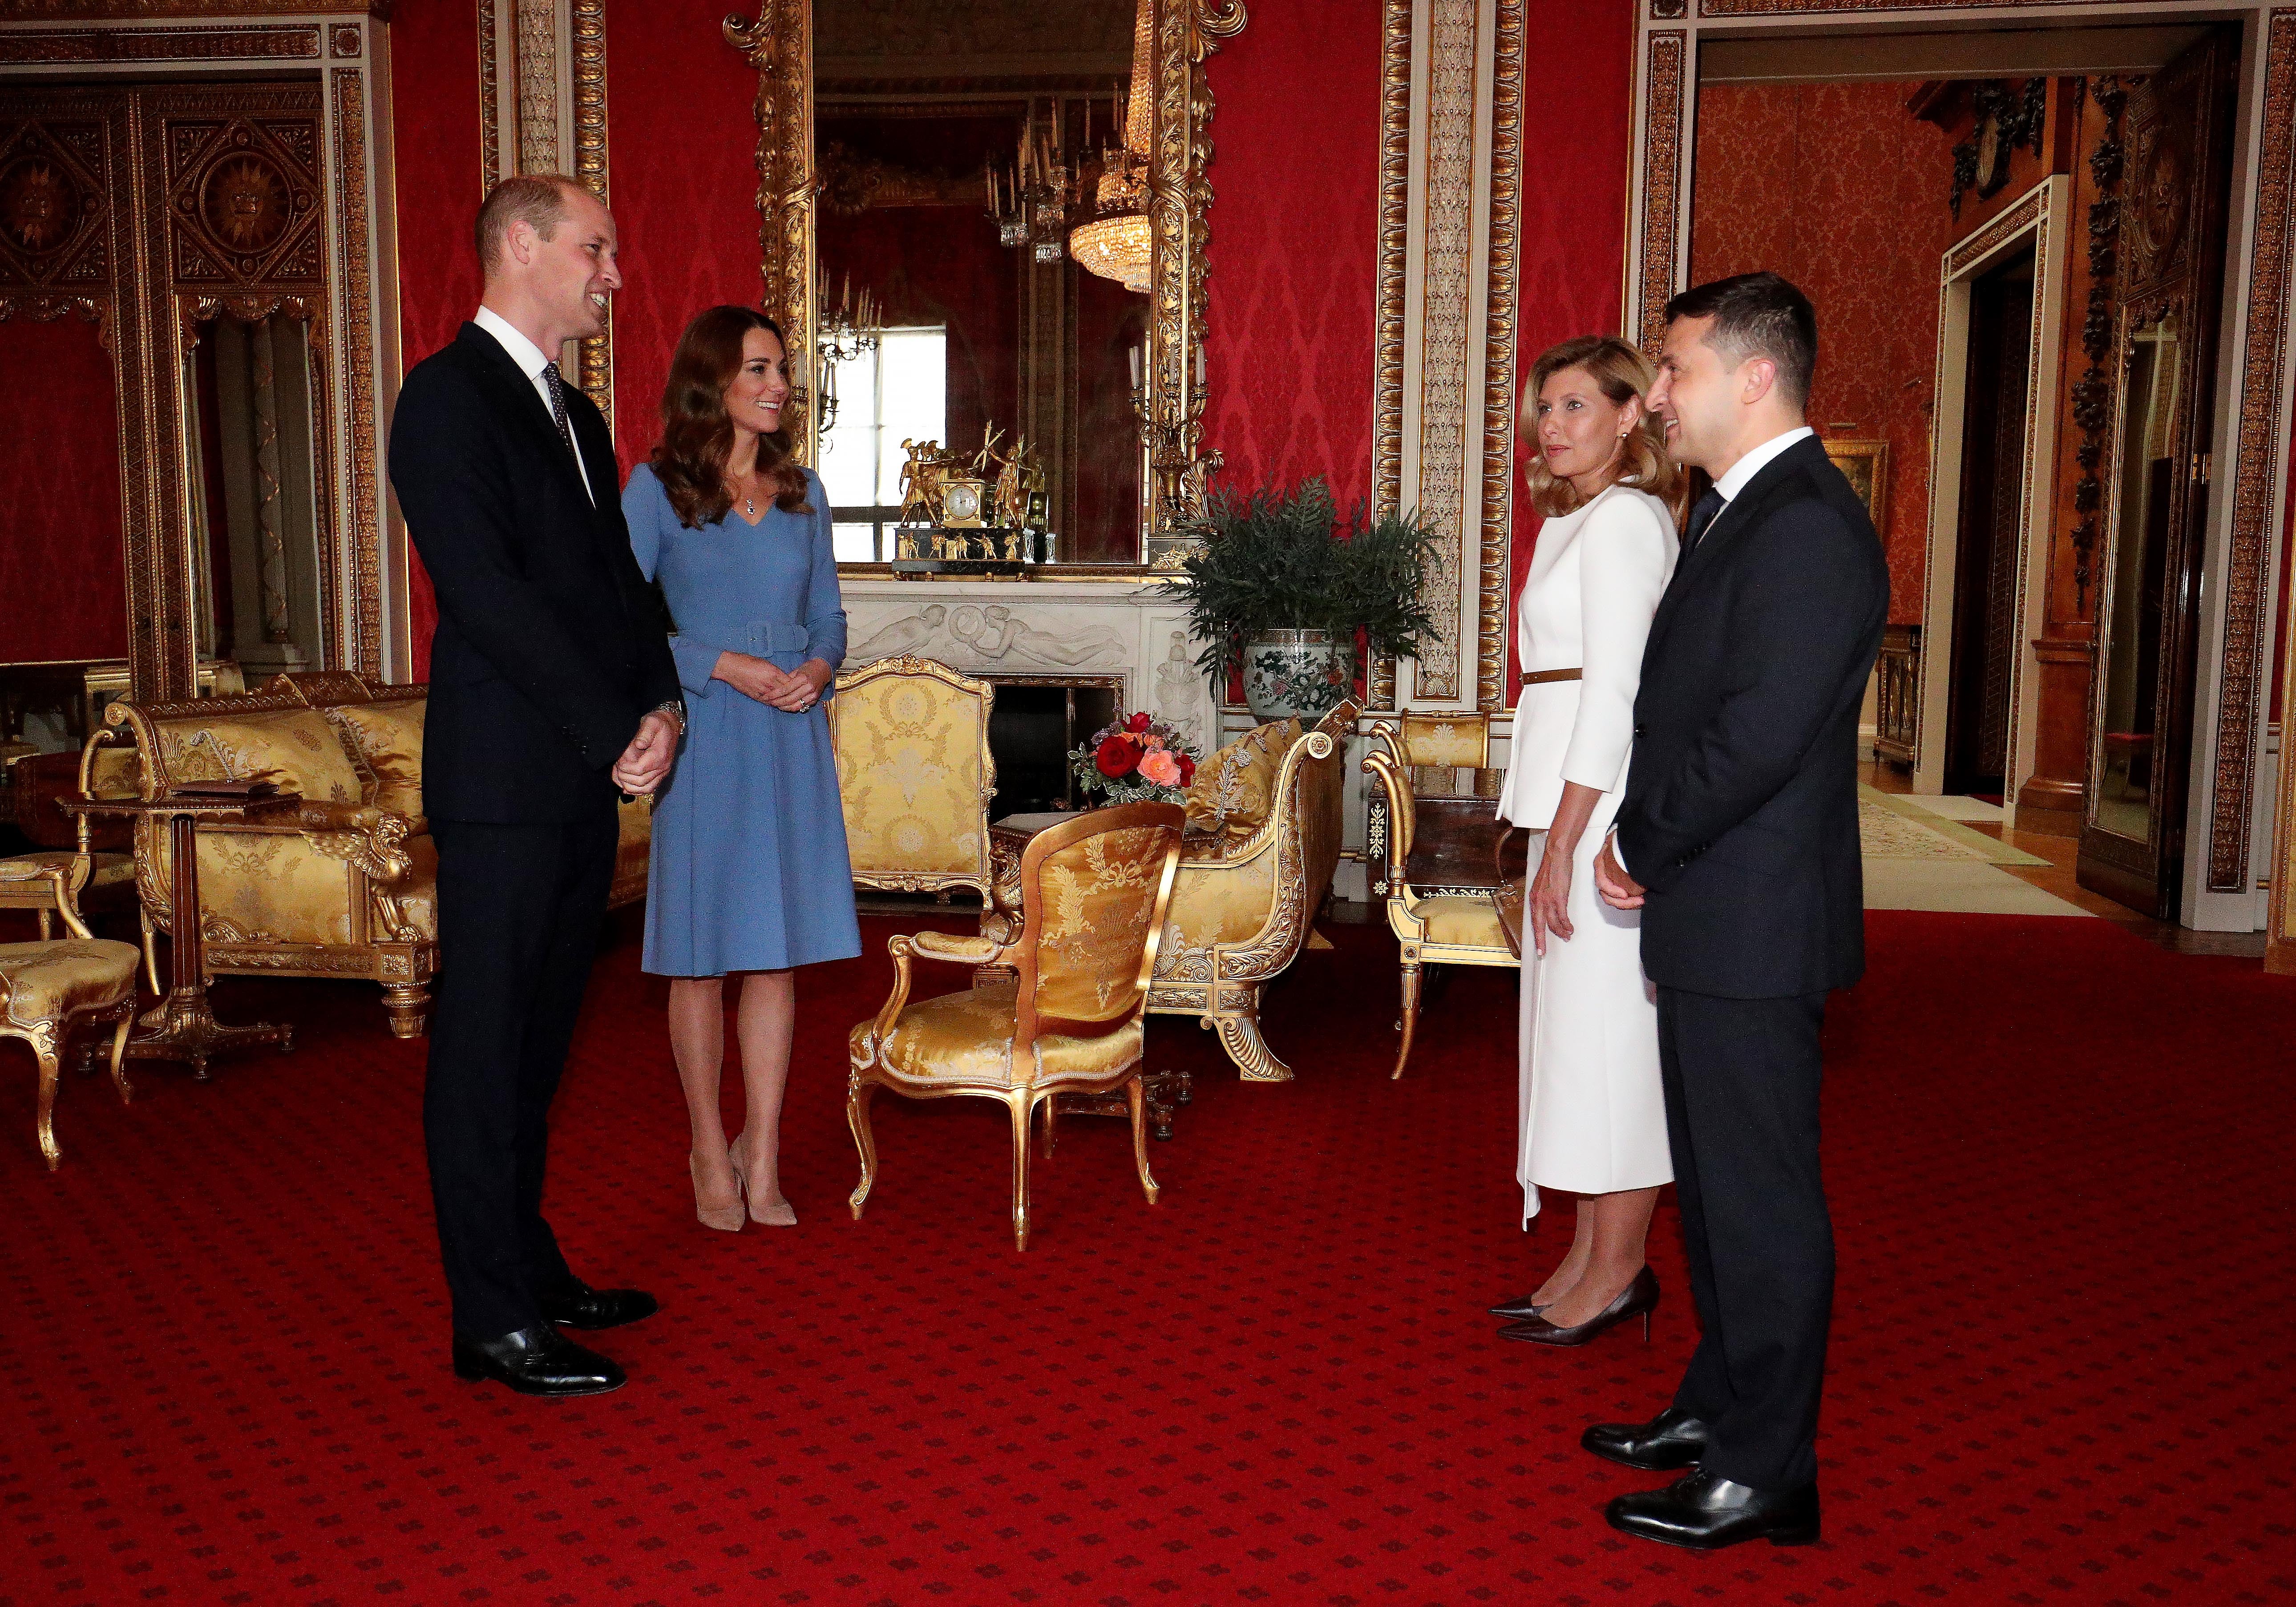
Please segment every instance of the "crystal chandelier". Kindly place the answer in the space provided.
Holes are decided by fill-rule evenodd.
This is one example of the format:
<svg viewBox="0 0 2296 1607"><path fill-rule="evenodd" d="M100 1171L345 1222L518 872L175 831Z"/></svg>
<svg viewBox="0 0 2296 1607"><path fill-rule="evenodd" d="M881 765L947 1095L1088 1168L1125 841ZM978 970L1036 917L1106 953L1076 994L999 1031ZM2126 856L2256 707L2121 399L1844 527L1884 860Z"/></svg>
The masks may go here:
<svg viewBox="0 0 2296 1607"><path fill-rule="evenodd" d="M1149 152L1152 139L1151 72L1153 52L1152 0L1137 0L1131 82L1121 123L1121 143L1106 151L1096 197L1098 217L1076 228L1069 236L1070 253L1086 271L1119 283L1134 293L1146 293L1151 287L1152 232L1146 209Z"/></svg>

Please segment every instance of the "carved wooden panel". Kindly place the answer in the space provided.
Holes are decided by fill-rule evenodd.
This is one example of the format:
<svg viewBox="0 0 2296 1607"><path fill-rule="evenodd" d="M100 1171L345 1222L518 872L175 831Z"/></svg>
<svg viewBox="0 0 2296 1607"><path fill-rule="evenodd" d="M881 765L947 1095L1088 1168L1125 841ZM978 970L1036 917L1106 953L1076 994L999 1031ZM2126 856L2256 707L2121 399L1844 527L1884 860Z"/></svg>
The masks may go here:
<svg viewBox="0 0 2296 1607"><path fill-rule="evenodd" d="M0 293L108 294L112 280L105 119L92 110L87 114L0 119Z"/></svg>
<svg viewBox="0 0 2296 1607"><path fill-rule="evenodd" d="M171 281L181 289L317 291L324 279L320 176L320 91L315 86L184 90L170 95L160 119Z"/></svg>

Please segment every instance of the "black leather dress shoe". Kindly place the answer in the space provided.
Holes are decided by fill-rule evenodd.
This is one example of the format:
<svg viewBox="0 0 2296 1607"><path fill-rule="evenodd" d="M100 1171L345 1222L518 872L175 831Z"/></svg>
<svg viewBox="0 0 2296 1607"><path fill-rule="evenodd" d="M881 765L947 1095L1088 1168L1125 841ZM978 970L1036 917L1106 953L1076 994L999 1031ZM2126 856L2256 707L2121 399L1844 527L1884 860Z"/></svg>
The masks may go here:
<svg viewBox="0 0 2296 1607"><path fill-rule="evenodd" d="M458 1378L497 1381L518 1393L553 1398L567 1398L599 1394L619 1389L627 1381L622 1369L611 1360L565 1339L555 1328L545 1323L484 1341L456 1333L453 1341L453 1365Z"/></svg>
<svg viewBox="0 0 2296 1607"><path fill-rule="evenodd" d="M1532 1295L1526 1295L1516 1300L1494 1306L1488 1308L1490 1315L1506 1319L1512 1322L1526 1320L1542 1314L1552 1302L1537 1302Z"/></svg>
<svg viewBox="0 0 2296 1607"><path fill-rule="evenodd" d="M1605 1509L1608 1524L1622 1532L1693 1550L1712 1550L1762 1537L1777 1546L1813 1544L1820 1538L1820 1506L1816 1482L1790 1491L1762 1491L1698 1471L1660 1490L1637 1492L1615 1497Z"/></svg>
<svg viewBox="0 0 2296 1607"><path fill-rule="evenodd" d="M660 1305L652 1295L636 1290L594 1290L578 1280L570 1290L537 1297L544 1316L553 1324L586 1331L602 1330L634 1323L657 1313Z"/></svg>
<svg viewBox="0 0 2296 1607"><path fill-rule="evenodd" d="M1697 1465L1705 1452L1708 1436L1707 1424L1685 1411L1671 1406L1645 1424L1594 1424L1582 1434L1582 1447L1597 1455L1629 1467L1653 1472L1669 1471Z"/></svg>

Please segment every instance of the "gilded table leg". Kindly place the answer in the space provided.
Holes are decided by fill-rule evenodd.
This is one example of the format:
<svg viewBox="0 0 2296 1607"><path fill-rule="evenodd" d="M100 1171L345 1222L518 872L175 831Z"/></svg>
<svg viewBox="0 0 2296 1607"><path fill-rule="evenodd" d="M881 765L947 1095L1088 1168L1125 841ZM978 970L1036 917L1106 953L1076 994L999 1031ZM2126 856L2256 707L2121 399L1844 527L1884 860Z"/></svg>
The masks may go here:
<svg viewBox="0 0 2296 1607"><path fill-rule="evenodd" d="M876 1175L877 1160L869 1106L875 1086L855 1072L849 1077L848 1122L856 1141L861 1168L859 1179L849 1200L853 1219L860 1219Z"/></svg>
<svg viewBox="0 0 2296 1607"><path fill-rule="evenodd" d="M1029 1230L1029 1175L1032 1099L1029 1090L1013 1095L1008 1102L1013 1127L1013 1220L1017 1250L1026 1251Z"/></svg>
<svg viewBox="0 0 2296 1607"><path fill-rule="evenodd" d="M1401 1009L1398 1025L1401 1034L1401 1045L1391 1078L1399 1080L1413 1047L1422 987L1422 968L1414 957L1404 962L1401 975Z"/></svg>
<svg viewBox="0 0 2296 1607"><path fill-rule="evenodd" d="M1160 1190L1151 1174L1147 1156L1144 1116L1145 1093L1141 1078L1136 1074L1124 1086L1129 1107L1131 1132L1139 1178L1148 1202L1152 1205L1158 1202Z"/></svg>

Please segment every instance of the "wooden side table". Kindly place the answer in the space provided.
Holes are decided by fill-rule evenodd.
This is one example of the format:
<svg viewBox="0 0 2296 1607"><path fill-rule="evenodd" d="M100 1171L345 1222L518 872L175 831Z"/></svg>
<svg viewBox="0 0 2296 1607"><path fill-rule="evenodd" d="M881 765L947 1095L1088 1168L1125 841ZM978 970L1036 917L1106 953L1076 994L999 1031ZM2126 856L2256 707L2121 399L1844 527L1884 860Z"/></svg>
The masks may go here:
<svg viewBox="0 0 2296 1607"><path fill-rule="evenodd" d="M299 794L274 794L260 798L224 798L180 793L155 799L69 798L58 800L58 807L71 815L165 820L168 826L171 859L171 987L158 1004L140 1017L125 1051L129 1059L161 1059L190 1063L195 1080L206 1080L210 1057L262 1045L276 1045L283 1053L292 1050L292 1025L226 1025L217 1020L208 1001L196 852L196 827L201 820L239 824L300 805Z"/></svg>

